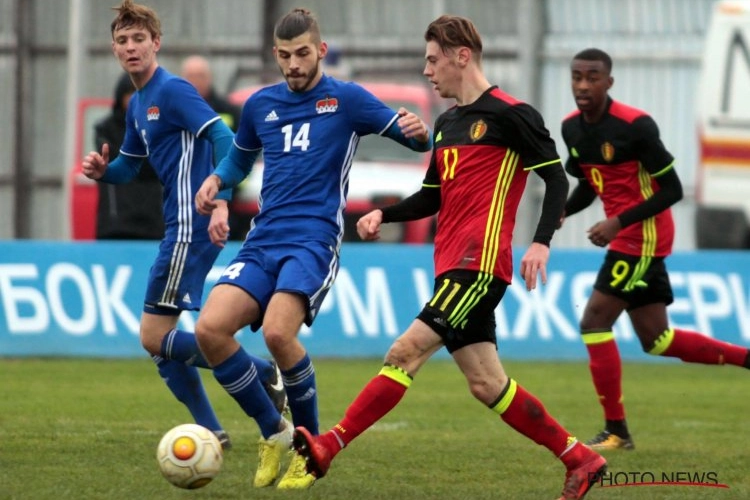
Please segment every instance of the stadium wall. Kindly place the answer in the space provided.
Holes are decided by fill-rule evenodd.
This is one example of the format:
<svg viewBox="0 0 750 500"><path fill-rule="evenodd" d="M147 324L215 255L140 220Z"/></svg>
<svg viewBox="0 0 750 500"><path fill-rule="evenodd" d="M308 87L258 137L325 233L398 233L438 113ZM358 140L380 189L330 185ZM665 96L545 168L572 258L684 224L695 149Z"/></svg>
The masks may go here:
<svg viewBox="0 0 750 500"><path fill-rule="evenodd" d="M680 229L676 236L676 249L694 249L692 192L698 147L695 120L696 83L706 27L714 0L427 0L359 2L344 0L307 0L304 5L318 12L328 42L342 54L341 60L359 79L372 77L373 71L385 78L408 78L422 81L424 47L422 31L429 21L446 12L474 18L484 38L484 68L490 80L538 107L557 142L560 155L566 156L559 139L559 120L574 107L569 88L569 59L579 49L593 45L609 50L615 59L614 97L648 110L658 122L665 143L675 156L687 197L674 211ZM72 2L41 0L0 0L0 88L0 112L8 123L0 140L0 238L69 239L69 215L66 200L66 175L79 158L66 158L66 132L74 125L66 113L66 83L69 77L68 49ZM197 52L210 57L220 92L257 81L269 52L264 31L267 13L264 8L270 5L282 13L299 4L294 0L145 0L161 14L165 36L159 63L175 72L186 55ZM82 0L86 30L81 31L82 68L78 76L80 97L109 97L120 70L111 52L109 26L116 2ZM557 247L585 247L585 231L601 213L591 210L568 222L557 237ZM538 216L535 203L521 205L516 242L528 241ZM530 196L540 197L540 185L532 175Z"/></svg>
<svg viewBox="0 0 750 500"><path fill-rule="evenodd" d="M138 322L149 268L158 245L143 242L95 243L25 242L0 242L0 252L4 257L0 267L0 357L72 356L129 358L146 356L138 341ZM432 247L373 244L347 244L342 251L341 271L312 328L305 328L300 335L313 357L382 357L391 343L410 323L432 291ZM547 285L528 294L517 276L496 312L500 350L504 359L533 360L584 360L587 356L579 338L577 323L605 251L556 249L552 254ZM673 326L695 330L734 343L750 345L750 254L746 252L689 251L673 254L668 261L676 302L668 309ZM654 360L642 352L626 317L622 317L615 330L624 360ZM205 295L239 248L237 243L229 243L209 276ZM260 334L244 330L237 337L246 348L257 354L267 354ZM186 313L181 319L181 328L192 330L197 316ZM516 271L525 248L518 247L515 253Z"/></svg>

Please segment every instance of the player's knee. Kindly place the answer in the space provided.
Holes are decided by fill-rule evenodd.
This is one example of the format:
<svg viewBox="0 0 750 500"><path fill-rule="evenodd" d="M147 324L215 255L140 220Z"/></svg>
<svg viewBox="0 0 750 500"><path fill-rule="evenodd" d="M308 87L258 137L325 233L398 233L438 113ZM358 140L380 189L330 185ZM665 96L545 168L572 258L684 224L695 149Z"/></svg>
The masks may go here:
<svg viewBox="0 0 750 500"><path fill-rule="evenodd" d="M579 328L581 332L585 332L593 330L601 329L602 325L604 322L595 317L588 317L585 315L581 319L579 323Z"/></svg>
<svg viewBox="0 0 750 500"><path fill-rule="evenodd" d="M579 327L581 331L585 331L600 330L612 327L613 324L619 315L619 311L612 311L604 307L597 305L587 304L586 308L579 322Z"/></svg>
<svg viewBox="0 0 750 500"><path fill-rule="evenodd" d="M492 403L502 391L502 389L505 384L500 384L501 381L487 378L479 378L475 379L467 379L469 390L471 392L472 396L485 405L488 405ZM503 380L507 383L507 377Z"/></svg>
<svg viewBox="0 0 750 500"><path fill-rule="evenodd" d="M196 341L201 348L206 345L211 345L214 339L218 338L220 335L218 324L210 319L201 315L196 323L195 331Z"/></svg>
<svg viewBox="0 0 750 500"><path fill-rule="evenodd" d="M643 351L648 354L656 356L660 355L663 351L663 342L662 344L663 337L657 334L652 333L636 332L640 344Z"/></svg>
<svg viewBox="0 0 750 500"><path fill-rule="evenodd" d="M468 386L469 390L473 397L482 402L486 404L489 398L486 384L482 383L482 381L469 381Z"/></svg>
<svg viewBox="0 0 750 500"><path fill-rule="evenodd" d="M161 348L162 340L165 334L166 333L157 333L152 331L141 329L140 334L140 339L142 347L146 350L149 354L157 356L161 355Z"/></svg>
<svg viewBox="0 0 750 500"><path fill-rule="evenodd" d="M263 334L266 345L272 354L279 352L283 349L286 344L285 337L281 334L279 330L267 329L269 330L263 329Z"/></svg>
<svg viewBox="0 0 750 500"><path fill-rule="evenodd" d="M404 366L414 357L415 347L413 343L406 341L403 337L399 337L394 342L389 349L385 359L386 363L392 364L395 366Z"/></svg>
<svg viewBox="0 0 750 500"><path fill-rule="evenodd" d="M385 357L384 362L391 365L401 368L412 376L415 376L423 364L429 358L430 354L429 350L420 349L418 345L402 336L395 341L389 349Z"/></svg>
<svg viewBox="0 0 750 500"><path fill-rule="evenodd" d="M263 334L266 345L272 354L283 353L292 342L294 342L296 335L292 334L281 329L263 325Z"/></svg>

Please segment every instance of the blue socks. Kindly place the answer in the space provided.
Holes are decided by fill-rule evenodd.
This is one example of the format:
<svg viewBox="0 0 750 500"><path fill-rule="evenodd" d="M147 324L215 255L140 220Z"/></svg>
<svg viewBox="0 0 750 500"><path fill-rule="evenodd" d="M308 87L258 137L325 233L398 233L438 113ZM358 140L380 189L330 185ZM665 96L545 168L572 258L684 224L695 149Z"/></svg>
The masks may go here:
<svg viewBox="0 0 750 500"><path fill-rule="evenodd" d="M309 357L306 353L304 358L289 370L282 371L282 377L287 394L288 402L293 419L294 427L303 426L314 435L319 435L319 426L315 370Z"/></svg>
<svg viewBox="0 0 750 500"><path fill-rule="evenodd" d="M270 398L266 392L259 377L258 369L251 356L241 347L237 352L215 367L213 371L215 378L238 403L247 415L255 419L265 440L279 431L279 424L281 416L274 406Z"/></svg>
<svg viewBox="0 0 750 500"><path fill-rule="evenodd" d="M194 334L176 329L173 329L165 335L162 341L160 354L164 359L179 361L187 365L196 366L200 368L211 368L199 348ZM253 356L248 354L253 364L255 364L263 382L273 375L273 369L270 361L265 359Z"/></svg>
<svg viewBox="0 0 750 500"><path fill-rule="evenodd" d="M210 368L199 348L194 334L176 329L172 329L163 338L160 351L160 355L167 360L176 360L188 365L196 366L202 368Z"/></svg>
<svg viewBox="0 0 750 500"><path fill-rule="evenodd" d="M214 431L222 429L217 417L207 397L200 377L197 368L178 361L168 360L157 356L153 356L160 375L164 380L167 386L178 400L187 406L196 423Z"/></svg>

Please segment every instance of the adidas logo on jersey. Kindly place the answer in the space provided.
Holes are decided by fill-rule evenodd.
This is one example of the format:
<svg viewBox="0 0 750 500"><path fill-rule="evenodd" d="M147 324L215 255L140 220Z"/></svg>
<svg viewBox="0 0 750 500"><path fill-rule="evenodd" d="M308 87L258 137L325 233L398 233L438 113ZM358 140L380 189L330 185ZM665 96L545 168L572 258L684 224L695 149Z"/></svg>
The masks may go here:
<svg viewBox="0 0 750 500"><path fill-rule="evenodd" d="M274 109L265 117L265 122L277 121L279 118Z"/></svg>

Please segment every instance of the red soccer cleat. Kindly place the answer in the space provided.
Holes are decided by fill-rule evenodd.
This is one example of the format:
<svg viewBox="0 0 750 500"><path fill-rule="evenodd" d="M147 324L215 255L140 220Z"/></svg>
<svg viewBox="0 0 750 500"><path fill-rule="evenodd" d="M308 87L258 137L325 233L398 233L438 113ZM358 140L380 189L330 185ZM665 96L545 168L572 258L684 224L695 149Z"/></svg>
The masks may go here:
<svg viewBox="0 0 750 500"><path fill-rule="evenodd" d="M300 426L295 428L293 435L293 446L299 455L305 458L307 471L318 479L323 477L327 473L332 459L331 454L327 448L319 442L318 438L314 436L305 428Z"/></svg>
<svg viewBox="0 0 750 500"><path fill-rule="evenodd" d="M576 500L583 499L586 494L593 485L601 479L607 469L607 462L603 457L597 454L593 453L590 459L580 464L577 468L567 471L564 485L562 495L559 500Z"/></svg>

